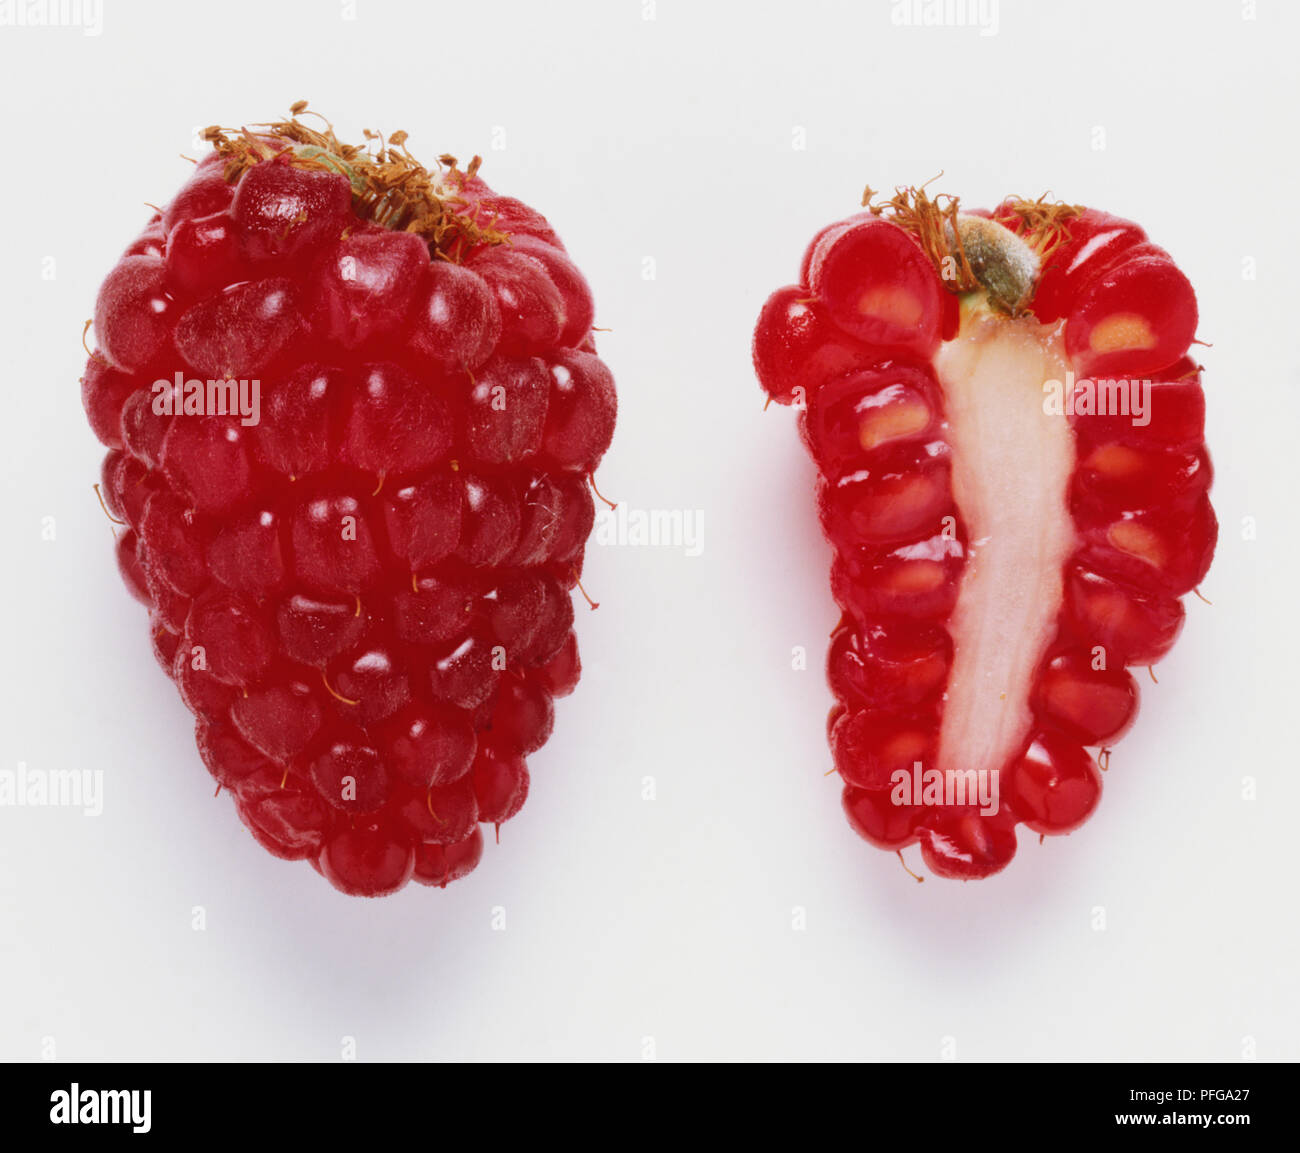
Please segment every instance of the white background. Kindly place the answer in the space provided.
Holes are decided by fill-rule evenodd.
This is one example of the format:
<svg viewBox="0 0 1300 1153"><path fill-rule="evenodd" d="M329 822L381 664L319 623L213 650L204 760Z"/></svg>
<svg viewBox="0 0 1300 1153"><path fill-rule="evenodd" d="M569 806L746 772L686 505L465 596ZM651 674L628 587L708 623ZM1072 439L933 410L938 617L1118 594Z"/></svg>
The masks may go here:
<svg viewBox="0 0 1300 1153"><path fill-rule="evenodd" d="M891 3L389 3L106 3L101 36L60 28L0 28L0 105L3 109L4 561L0 768L104 770L104 815L0 807L0 1056L63 1058L253 1057L335 1060L351 1036L360 1058L497 1058L1161 1058L1300 1058L1296 981L1296 625L1297 231L1296 7L1223 2L999 4L997 29L894 26ZM197 759L189 716L152 660L144 612L119 585L109 529L91 491L101 455L79 410L80 328L115 257L187 173L195 127L272 119L306 96L345 134L407 128L416 154L484 154L486 180L547 213L592 282L621 401L619 431L599 481L635 509L702 509L705 550L592 547L585 580L603 607L578 616L586 674L533 767L533 796L469 880L371 903L340 896L305 865L276 862L247 835ZM915 882L844 823L825 745L822 653L835 616L805 461L788 410L763 410L749 363L750 328L766 292L795 278L802 246L819 225L855 210L862 187L923 181L943 170L942 188L977 204L1046 191L1140 220L1198 286L1221 545L1179 645L1144 689L1140 723L1115 751L1101 809L1078 834L1041 845L1027 835L1010 870L984 883ZM809 650L809 670L791 670L794 646Z"/></svg>

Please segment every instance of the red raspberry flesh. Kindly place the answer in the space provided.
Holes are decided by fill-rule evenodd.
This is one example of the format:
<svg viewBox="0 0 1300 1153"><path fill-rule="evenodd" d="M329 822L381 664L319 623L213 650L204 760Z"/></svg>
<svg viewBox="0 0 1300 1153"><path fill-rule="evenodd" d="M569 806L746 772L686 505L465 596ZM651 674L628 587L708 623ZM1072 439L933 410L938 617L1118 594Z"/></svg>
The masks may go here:
<svg viewBox="0 0 1300 1153"><path fill-rule="evenodd" d="M440 887L473 871L484 852L480 823L498 826L520 811L530 785L526 759L550 738L556 698L574 691L580 671L571 600L594 515L587 479L610 444L617 407L612 377L594 354L591 291L543 216L518 201L492 193L471 167L424 170L405 152L403 135L363 153L305 125L295 117L254 135L208 130L215 151L124 255L101 287L94 317L97 342L81 384L93 432L109 449L102 471L104 504L126 527L117 543L118 565L130 593L149 606L155 653L194 715L200 756L256 840L276 857L307 860L344 893L377 897L411 880ZM260 417L210 406L214 381L258 381Z"/></svg>
<svg viewBox="0 0 1300 1153"><path fill-rule="evenodd" d="M1136 718L1137 685L1126 666L1150 664L1168 653L1184 622L1182 598L1208 570L1216 539L1199 367L1186 357L1197 326L1196 298L1184 275L1136 224L1090 208L1008 200L992 212L958 213L957 202L903 189L894 199L822 229L804 256L800 283L774 291L759 316L753 347L756 374L771 400L800 407L800 432L818 468L817 508L835 555L830 586L843 614L827 656L834 703L827 731L850 825L868 841L891 852L919 842L923 860L937 875L972 880L1004 869L1016 851L1017 823L1045 836L1070 832L1086 820L1100 799L1101 777L1092 749L1109 749ZM974 782L982 775L999 783L997 809L942 791L959 777ZM1122 396L1106 382L1137 381ZM929 778L940 788L928 798L920 786Z"/></svg>

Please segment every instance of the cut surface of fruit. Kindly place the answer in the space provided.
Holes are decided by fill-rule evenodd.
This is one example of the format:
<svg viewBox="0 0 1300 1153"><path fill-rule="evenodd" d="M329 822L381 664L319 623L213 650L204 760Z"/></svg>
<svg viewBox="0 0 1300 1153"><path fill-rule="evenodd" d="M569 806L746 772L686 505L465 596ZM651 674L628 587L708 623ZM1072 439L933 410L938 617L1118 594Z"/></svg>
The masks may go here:
<svg viewBox="0 0 1300 1153"><path fill-rule="evenodd" d="M945 399L953 459L953 495L970 541L956 606L948 624L954 655L939 741L938 766L941 770L999 771L1022 748L1034 722L1028 699L1039 664L1054 634L1062 601L1063 566L1075 547L1067 500L1076 451L1068 422L1043 410L1043 383L1066 378L1059 326L1043 326L1031 317L1013 320L979 309L968 310L956 338L942 347L935 362Z"/></svg>
<svg viewBox="0 0 1300 1153"><path fill-rule="evenodd" d="M126 525L116 551L128 591L149 606L155 653L194 715L200 756L255 839L275 857L307 860L336 887L352 895L383 896L410 881L439 887L474 870L484 852L479 823L500 826L523 806L530 780L525 760L549 739L556 698L574 691L580 671L571 600L595 514L587 482L611 441L617 406L612 375L594 353L591 291L544 218L518 201L492 193L471 165L462 171L449 156L429 171L412 158L401 132L356 148L298 118L245 130L207 129L214 150L103 282L95 312L97 343L81 386L91 426L110 451L103 468L106 507ZM238 411L205 403L215 395L237 397Z"/></svg>
<svg viewBox="0 0 1300 1153"><path fill-rule="evenodd" d="M891 200L819 231L804 258L800 282L772 294L754 331L754 366L769 399L801 407L799 429L819 471L816 510L834 551L830 588L843 616L832 637L826 672L835 700L827 726L848 822L868 842L891 851L915 844L934 873L967 881L997 873L1014 858L1018 823L1042 835L1068 833L1084 822L1099 802L1102 778L1090 749L1107 748L1134 723L1137 685L1126 665L1152 662L1169 652L1185 620L1179 596L1193 589L1209 567L1216 541L1199 367L1186 358L1198 315L1188 280L1137 225L1094 209L1013 198L991 212L962 213L955 199L902 188Z"/></svg>

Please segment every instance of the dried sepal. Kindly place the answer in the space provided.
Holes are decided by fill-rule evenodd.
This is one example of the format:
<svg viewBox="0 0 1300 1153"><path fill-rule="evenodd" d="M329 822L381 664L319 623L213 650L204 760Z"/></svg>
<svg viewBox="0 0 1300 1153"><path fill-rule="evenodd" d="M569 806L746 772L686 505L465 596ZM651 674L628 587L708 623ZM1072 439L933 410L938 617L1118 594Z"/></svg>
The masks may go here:
<svg viewBox="0 0 1300 1153"><path fill-rule="evenodd" d="M912 235L940 274L944 287L955 294L969 292L979 287L980 283L967 257L957 225L960 198L941 193L931 198L927 192L930 181L918 187L899 186L892 197L880 203L875 202L877 193L869 186L865 189L862 204L873 215L885 217Z"/></svg>
<svg viewBox="0 0 1300 1153"><path fill-rule="evenodd" d="M1003 207L1013 218L1014 224L1009 226L1014 233L1024 239L1035 251L1041 260L1046 260L1059 246L1070 239L1069 222L1085 211L1082 207L1048 199L1051 193L1045 193L1034 201L1012 196L1005 201Z"/></svg>
<svg viewBox="0 0 1300 1153"><path fill-rule="evenodd" d="M958 295L982 289L993 307L1012 315L1020 315L1033 297L1043 253L1015 230L982 216L960 212L960 198L943 193L931 197L926 190L930 182L919 187L899 186L888 200L878 203L870 186L864 191L863 206L874 215L888 219L912 235L936 269L945 288ZM1054 227L1068 219L1063 210L1052 215L1041 213L1041 220L1051 219Z"/></svg>
<svg viewBox="0 0 1300 1153"><path fill-rule="evenodd" d="M463 171L454 156L440 155L433 171L425 167L408 150L405 130L388 135L364 129L365 147L346 143L338 139L330 122L309 111L305 100L292 104L289 119L234 129L212 125L201 134L225 158L224 177L232 183L251 166L289 153L288 162L296 166L334 172L348 177L353 189L353 206L358 215L390 229L413 232L426 238L433 255L456 262L474 245L506 243L509 234L479 220L476 209L461 193L482 162L476 155ZM322 127L312 127L298 118L305 114L318 116Z"/></svg>

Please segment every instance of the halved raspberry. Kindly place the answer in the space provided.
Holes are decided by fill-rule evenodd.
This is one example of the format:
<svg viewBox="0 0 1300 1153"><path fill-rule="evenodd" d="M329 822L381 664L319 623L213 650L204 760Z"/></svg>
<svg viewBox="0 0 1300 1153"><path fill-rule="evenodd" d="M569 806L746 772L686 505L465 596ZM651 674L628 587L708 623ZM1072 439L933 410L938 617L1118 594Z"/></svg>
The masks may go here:
<svg viewBox="0 0 1300 1153"><path fill-rule="evenodd" d="M474 869L484 849L479 822L497 825L516 814L528 791L526 758L550 737L554 698L572 692L580 671L570 598L594 515L586 480L610 444L617 406L612 377L593 352L591 291L544 218L519 202L491 193L472 165L425 170L407 153L402 133L358 150L293 118L250 133L208 129L214 152L126 253L101 287L95 317L98 344L81 384L90 427L110 450L102 468L105 507L128 526L117 543L118 564L130 592L149 606L155 653L195 716L199 753L253 835L274 856L308 860L343 892L372 896L394 891L410 879L440 887Z"/></svg>
<svg viewBox="0 0 1300 1153"><path fill-rule="evenodd" d="M818 233L804 258L801 283L775 291L760 314L754 337L754 367L770 399L800 406L800 432L819 470L816 508L835 553L830 586L844 616L832 637L827 672L834 699L828 734L850 824L871 843L894 851L919 840L924 861L938 874L969 879L1001 870L1015 853L1017 822L1043 834L1067 833L1088 818L1100 797L1100 774L1088 748L1109 748L1135 719L1138 688L1126 665L1151 663L1168 653L1184 622L1181 597L1205 577L1218 531L1208 497L1212 474L1204 443L1204 400L1198 367L1185 356L1196 330L1196 300L1185 277L1137 225L1092 209L1010 199L991 212L960 212L957 200L909 189Z"/></svg>

